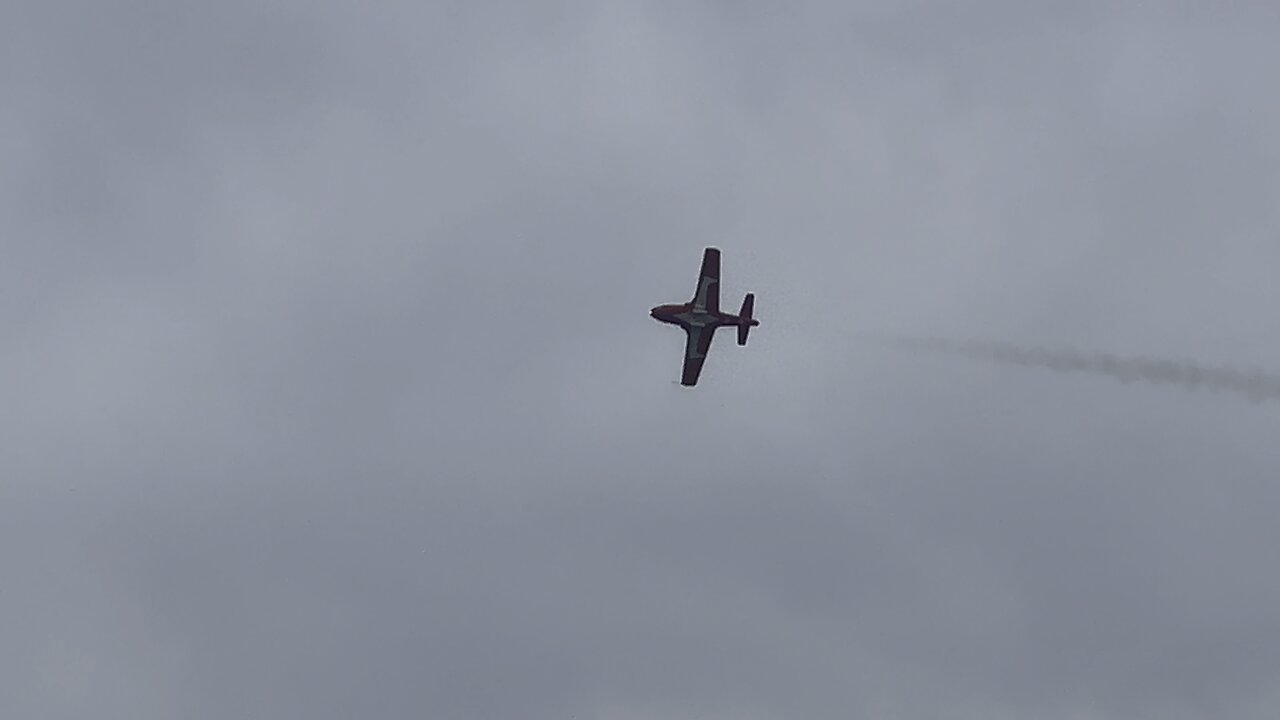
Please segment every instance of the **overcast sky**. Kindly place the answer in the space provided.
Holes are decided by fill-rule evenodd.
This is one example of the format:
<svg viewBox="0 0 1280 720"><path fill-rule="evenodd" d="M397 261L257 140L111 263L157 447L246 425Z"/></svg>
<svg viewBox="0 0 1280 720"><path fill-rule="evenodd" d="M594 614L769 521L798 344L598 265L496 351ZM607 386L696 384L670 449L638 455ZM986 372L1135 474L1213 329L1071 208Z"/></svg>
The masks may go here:
<svg viewBox="0 0 1280 720"><path fill-rule="evenodd" d="M1280 715L1280 403L868 346L860 332L907 333L1280 370L1280 42L1280 14L1263 3L973 2L437 2L19 0L0 7L0 716L47 719L835 720L842 719L1271 720ZM724 306L754 290L760 326L745 349L720 332L696 389L678 386L683 334L646 316L651 306L690 298L703 246L722 247Z"/></svg>

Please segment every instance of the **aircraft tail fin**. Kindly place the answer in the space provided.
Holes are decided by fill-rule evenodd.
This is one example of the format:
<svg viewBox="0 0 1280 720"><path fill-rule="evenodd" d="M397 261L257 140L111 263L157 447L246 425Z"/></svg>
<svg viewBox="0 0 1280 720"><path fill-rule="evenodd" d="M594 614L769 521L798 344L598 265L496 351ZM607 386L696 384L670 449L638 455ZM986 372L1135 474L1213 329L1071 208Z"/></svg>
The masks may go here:
<svg viewBox="0 0 1280 720"><path fill-rule="evenodd" d="M739 347L746 345L750 328L759 324L759 320L754 320L752 316L754 304L754 295L751 293L747 293L744 298L739 315L739 323L737 329L737 338Z"/></svg>

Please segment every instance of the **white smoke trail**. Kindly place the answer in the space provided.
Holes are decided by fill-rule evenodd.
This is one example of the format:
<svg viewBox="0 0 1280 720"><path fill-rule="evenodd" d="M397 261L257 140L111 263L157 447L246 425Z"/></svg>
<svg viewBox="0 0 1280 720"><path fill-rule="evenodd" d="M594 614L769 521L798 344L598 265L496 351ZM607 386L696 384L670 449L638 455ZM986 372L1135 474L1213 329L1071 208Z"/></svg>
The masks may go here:
<svg viewBox="0 0 1280 720"><path fill-rule="evenodd" d="M1044 368L1060 372L1073 372L1110 377L1125 383L1136 382L1177 386L1188 390L1201 389L1217 392L1230 392L1242 395L1254 402L1280 400L1280 375L1270 374L1257 369L1246 371L1225 367L1206 367L1198 364L1140 357L1124 357L1111 354L1096 354L1067 350L1023 347L1008 343L978 340L961 340L878 334L867 337L900 349L945 354L1001 364Z"/></svg>

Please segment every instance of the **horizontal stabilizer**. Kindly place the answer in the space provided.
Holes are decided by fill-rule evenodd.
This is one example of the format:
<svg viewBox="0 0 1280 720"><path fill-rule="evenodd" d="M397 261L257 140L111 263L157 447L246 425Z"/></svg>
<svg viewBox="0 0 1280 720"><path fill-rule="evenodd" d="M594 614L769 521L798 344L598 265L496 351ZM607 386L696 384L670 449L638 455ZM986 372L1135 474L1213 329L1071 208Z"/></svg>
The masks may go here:
<svg viewBox="0 0 1280 720"><path fill-rule="evenodd" d="M744 298L742 306L739 315L739 324L737 330L737 335L738 345L742 346L746 345L750 328L760 323L753 319L754 295L749 292Z"/></svg>

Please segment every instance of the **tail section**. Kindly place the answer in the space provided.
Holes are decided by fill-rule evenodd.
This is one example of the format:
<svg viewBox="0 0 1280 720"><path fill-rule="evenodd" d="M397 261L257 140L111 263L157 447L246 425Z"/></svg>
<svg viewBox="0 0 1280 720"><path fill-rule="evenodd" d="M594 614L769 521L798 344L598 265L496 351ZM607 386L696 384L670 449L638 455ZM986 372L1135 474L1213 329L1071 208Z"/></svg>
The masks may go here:
<svg viewBox="0 0 1280 720"><path fill-rule="evenodd" d="M746 345L750 328L759 325L759 321L753 319L754 295L748 292L744 298L739 315L739 323L737 329L737 335L738 345L742 346Z"/></svg>

